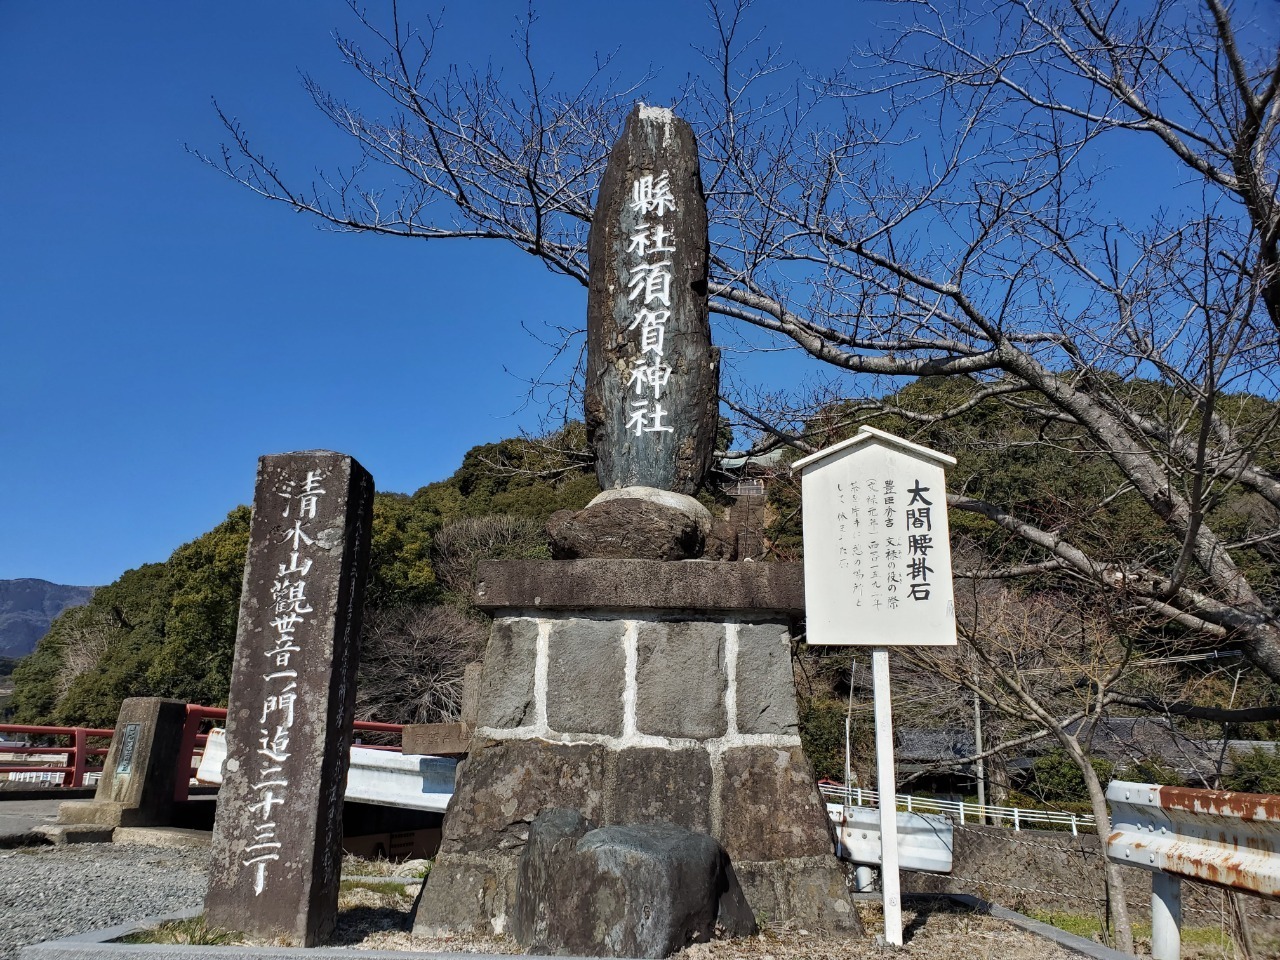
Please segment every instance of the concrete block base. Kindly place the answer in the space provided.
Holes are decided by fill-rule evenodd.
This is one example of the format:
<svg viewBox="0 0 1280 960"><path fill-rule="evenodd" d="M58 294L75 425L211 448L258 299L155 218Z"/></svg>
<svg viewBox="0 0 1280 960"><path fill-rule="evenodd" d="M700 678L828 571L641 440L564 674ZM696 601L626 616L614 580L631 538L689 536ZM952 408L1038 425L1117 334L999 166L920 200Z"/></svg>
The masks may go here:
<svg viewBox="0 0 1280 960"><path fill-rule="evenodd" d="M515 903L519 855L518 854L442 854L436 859L417 906L413 931L415 936L436 936L461 932L500 934L507 933ZM793 920L808 930L838 933L860 933L862 928L849 892L852 881L845 866L832 855L752 862L736 861L733 868L757 922L764 923L782 919Z"/></svg>
<svg viewBox="0 0 1280 960"><path fill-rule="evenodd" d="M121 825L126 809L124 805L117 802L92 800L94 801L68 801L59 805L58 816L58 824L73 826L80 825L96 825L111 828Z"/></svg>
<svg viewBox="0 0 1280 960"><path fill-rule="evenodd" d="M440 854L435 861L417 904L413 930L415 936L440 936L455 932L472 931L499 934L506 933L511 911L514 907L519 857L513 854L490 853L486 855L464 854Z"/></svg>
<svg viewBox="0 0 1280 960"><path fill-rule="evenodd" d="M861 932L861 927L849 892L852 887L852 867L829 855L813 857L798 857L780 860L735 863L734 868L758 922L763 924L778 919L790 919L809 930L848 933Z"/></svg>
<svg viewBox="0 0 1280 960"><path fill-rule="evenodd" d="M155 818L151 811L117 802L93 800L91 801L68 801L59 805L58 824L65 826L75 826L88 825L110 828L138 828L152 826Z"/></svg>

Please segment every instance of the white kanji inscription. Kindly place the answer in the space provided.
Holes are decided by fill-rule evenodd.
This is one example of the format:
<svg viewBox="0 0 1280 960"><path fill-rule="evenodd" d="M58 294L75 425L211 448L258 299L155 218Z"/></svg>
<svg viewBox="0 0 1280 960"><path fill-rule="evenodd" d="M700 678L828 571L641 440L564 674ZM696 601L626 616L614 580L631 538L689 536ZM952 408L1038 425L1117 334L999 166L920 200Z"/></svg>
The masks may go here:
<svg viewBox="0 0 1280 960"><path fill-rule="evenodd" d="M643 257L652 252L674 252L676 247L671 243L672 233L661 223L652 226L642 222L636 225L629 238L629 244L626 252L630 253L634 252Z"/></svg>
<svg viewBox="0 0 1280 960"><path fill-rule="evenodd" d="M670 291L672 276L670 269L672 261L664 260L653 263L639 264L632 268L629 277L628 301L635 301L638 297L644 306L657 302L669 308L671 304Z"/></svg>
<svg viewBox="0 0 1280 960"><path fill-rule="evenodd" d="M652 175L642 176L633 183L633 196L629 207L634 211L641 214L655 213L659 218L668 210L675 210L674 197L671 190L668 171L663 171L657 178Z"/></svg>
<svg viewBox="0 0 1280 960"><path fill-rule="evenodd" d="M653 362L646 365L637 365L632 368L629 386L634 385L636 396L642 396L644 388L648 387L652 390L654 399L660 399L663 389L669 381L672 371L671 367L665 364Z"/></svg>
<svg viewBox="0 0 1280 960"><path fill-rule="evenodd" d="M674 428L664 423L663 418L668 415L660 403L655 402L651 405L647 400L632 402L631 406L632 410L625 430L632 432L638 437L646 433L657 433L674 432Z"/></svg>

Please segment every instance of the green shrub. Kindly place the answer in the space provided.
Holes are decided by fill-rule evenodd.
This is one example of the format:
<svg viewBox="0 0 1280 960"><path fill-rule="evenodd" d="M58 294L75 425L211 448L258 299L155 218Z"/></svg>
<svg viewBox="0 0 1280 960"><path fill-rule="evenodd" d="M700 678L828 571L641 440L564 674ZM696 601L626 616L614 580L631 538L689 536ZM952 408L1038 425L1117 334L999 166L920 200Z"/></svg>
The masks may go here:
<svg viewBox="0 0 1280 960"><path fill-rule="evenodd" d="M1083 774L1071 757L1063 749L1055 749L1037 758L1032 765L1032 779L1027 786L1027 792L1044 803L1059 804L1088 801L1089 797ZM1112 778L1114 769L1112 764L1099 758L1091 758L1090 762L1100 781L1105 784Z"/></svg>
<svg viewBox="0 0 1280 960"><path fill-rule="evenodd" d="M814 768L815 775L820 779L844 780L845 723L846 705L837 700L825 698L814 698L801 701L799 715L799 731L803 748Z"/></svg>
<svg viewBox="0 0 1280 960"><path fill-rule="evenodd" d="M1248 751L1231 751L1231 758L1235 769L1223 778L1222 782L1225 789L1256 793L1280 794L1280 754L1259 744Z"/></svg>

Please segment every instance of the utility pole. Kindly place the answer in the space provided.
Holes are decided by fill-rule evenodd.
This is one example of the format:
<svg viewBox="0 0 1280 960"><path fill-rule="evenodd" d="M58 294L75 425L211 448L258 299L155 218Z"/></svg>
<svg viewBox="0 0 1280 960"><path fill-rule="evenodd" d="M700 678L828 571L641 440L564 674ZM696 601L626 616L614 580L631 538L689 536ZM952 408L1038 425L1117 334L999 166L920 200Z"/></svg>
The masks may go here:
<svg viewBox="0 0 1280 960"><path fill-rule="evenodd" d="M976 764L977 797L980 810L980 821L984 826L987 822L986 808L985 761L982 728L982 720L981 699L976 689L978 681L977 670L975 666L973 673L974 725Z"/></svg>

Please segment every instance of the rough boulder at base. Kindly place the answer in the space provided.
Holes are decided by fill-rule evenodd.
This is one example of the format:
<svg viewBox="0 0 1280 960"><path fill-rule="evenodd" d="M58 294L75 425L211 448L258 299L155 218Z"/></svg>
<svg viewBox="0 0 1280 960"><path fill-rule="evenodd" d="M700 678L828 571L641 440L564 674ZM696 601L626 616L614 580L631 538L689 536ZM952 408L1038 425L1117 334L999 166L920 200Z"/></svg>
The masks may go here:
<svg viewBox="0 0 1280 960"><path fill-rule="evenodd" d="M713 939L718 926L729 938L755 934L758 929L724 848L710 836L664 823L596 828L576 810L556 809L542 814L534 821L519 865L512 932L516 940L532 953L655 958L667 957L688 945Z"/></svg>

